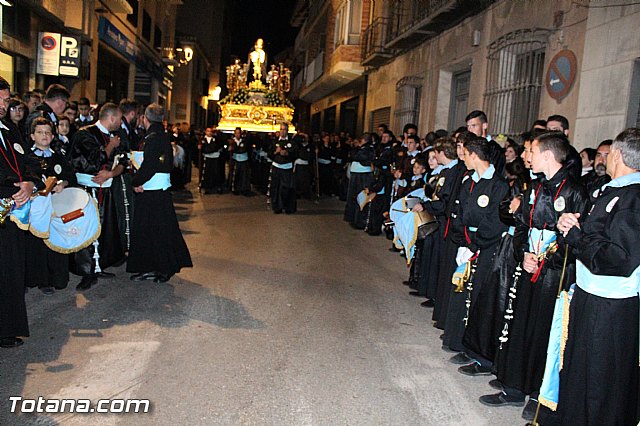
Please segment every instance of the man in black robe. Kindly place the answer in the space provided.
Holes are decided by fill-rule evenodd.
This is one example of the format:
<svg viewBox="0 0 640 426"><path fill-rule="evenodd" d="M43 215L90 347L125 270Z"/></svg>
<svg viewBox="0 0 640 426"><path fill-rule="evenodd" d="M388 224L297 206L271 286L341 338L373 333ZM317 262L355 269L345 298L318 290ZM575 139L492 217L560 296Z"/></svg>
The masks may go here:
<svg viewBox="0 0 640 426"><path fill-rule="evenodd" d="M101 108L98 122L79 130L74 136L71 149L71 162L76 174L78 184L96 199L100 210L101 234L96 244L74 254L71 271L83 277L76 289L82 291L97 283L97 278L109 278L115 276L102 270L124 261L124 251L118 225L116 207L111 190L113 178L123 173L128 162L126 155L120 147L120 138L116 133L120 127L121 113L117 105L108 102ZM98 246L98 258L94 259L96 245Z"/></svg>
<svg viewBox="0 0 640 426"><path fill-rule="evenodd" d="M433 318L435 327L444 330L442 347L444 351L458 352L463 350L460 339L449 338L446 331L447 319L450 310L460 310L464 308L464 293L456 292L452 284L452 276L457 267L456 254L465 236L459 232L460 227L454 225L460 218L460 193L463 181L470 173L464 162L464 142L475 137L473 133L465 131L458 134L456 142L456 151L459 161L452 171L453 175L449 180L449 199L444 207L443 230L443 242L441 254L440 268L437 278L438 284L434 306ZM466 363L471 361L465 356L457 363Z"/></svg>
<svg viewBox="0 0 640 426"><path fill-rule="evenodd" d="M215 127L209 127L205 129L205 136L202 141L202 150L204 158L203 175L201 187L205 194L210 194L214 192L222 194L225 184L225 170L227 149L223 135L219 134Z"/></svg>
<svg viewBox="0 0 640 426"><path fill-rule="evenodd" d="M251 169L249 160L249 156L251 148L247 138L242 135L242 131L239 127L234 130L234 136L230 142L231 144L230 149L232 153L232 157L234 166L231 175L231 190L235 196L241 194L246 196L251 194Z"/></svg>
<svg viewBox="0 0 640 426"><path fill-rule="evenodd" d="M612 179L607 173L607 158L610 152L611 146L613 142L612 140L606 140L601 142L597 148L594 163L593 170L592 170L581 178L581 182L586 188L587 192L593 201L597 198L602 187Z"/></svg>
<svg viewBox="0 0 640 426"><path fill-rule="evenodd" d="M413 210L418 212L425 210L434 216L439 224L439 230L428 237L423 246L421 264L423 266L417 286L417 291L420 296L428 297L426 302L421 306L432 307L437 296L438 278L440 267L441 252L444 239L445 225L446 225L445 208L451 197L451 193L459 174L458 159L455 140L446 137L436 140L434 149L438 163L443 168L437 173L435 188L430 200L424 203L416 205Z"/></svg>
<svg viewBox="0 0 640 426"><path fill-rule="evenodd" d="M132 225L131 248L127 263L127 272L136 273L130 277L132 281L151 280L158 283L166 282L184 267L193 267L190 254L180 231L172 200L170 177L173 161L173 152L169 137L161 124L164 117L164 108L157 104L151 104L146 108L143 120L147 131L144 140L144 160L134 176L132 182L136 196L134 221Z"/></svg>
<svg viewBox="0 0 640 426"><path fill-rule="evenodd" d="M493 165L500 176L504 176L504 167L506 163L506 159L504 154L504 150L492 137L488 132L489 126L486 114L482 111L478 110L474 110L468 114L465 120L467 126L467 130L479 137L485 138L489 147L489 162Z"/></svg>
<svg viewBox="0 0 640 426"><path fill-rule="evenodd" d="M468 169L474 171L469 178L463 181L459 197L461 219L454 224L465 237L456 257L458 265L468 264L470 275L464 286L465 302L465 309L458 311L447 319L447 323L452 323L447 329L453 339L460 338L465 348L465 352L471 363L458 369L462 374L473 376L490 374L493 358L491 347L491 334L488 330L487 324L492 324L492 307L496 284L493 279L493 260L502 234L507 228L499 219L499 205L508 191L508 185L502 176L498 174L494 165L490 163L491 149L484 138L477 137L464 142L464 160Z"/></svg>
<svg viewBox="0 0 640 426"><path fill-rule="evenodd" d="M320 195L324 195L331 196L335 195L337 190L335 184L333 173L335 157L335 148L331 145L329 134L324 134L321 139L318 154L318 163L319 179Z"/></svg>
<svg viewBox="0 0 640 426"><path fill-rule="evenodd" d="M344 214L344 220L361 229L364 229L364 224L356 224L357 217L356 212L359 208L357 201L358 194L365 188L371 185L373 181L372 163L375 159L375 152L370 135L366 134L355 142L349 154L349 167L350 173L348 185L347 197Z"/></svg>
<svg viewBox="0 0 640 426"><path fill-rule="evenodd" d="M558 412L562 425L588 424L599 425L636 425L640 419L638 403L639 375L638 359L640 268L640 246L637 239L640 224L640 128L626 130L616 137L607 159L607 172L612 178L599 195L588 215L569 212L562 215L557 226L577 258L577 283L570 307L567 342L564 352L563 368L560 373Z"/></svg>
<svg viewBox="0 0 640 426"><path fill-rule="evenodd" d="M297 155L297 147L295 143L288 138L288 125L283 122L280 126L278 139L274 141L271 151L270 157L272 161L268 194L273 212L277 214L284 212L287 214L295 213L297 208L295 181L293 170L293 165Z"/></svg>
<svg viewBox="0 0 640 426"><path fill-rule="evenodd" d="M579 152L571 145L569 145L567 156L563 164L569 171L569 172L575 180L579 180L582 173L582 162ZM561 115L555 114L547 117L546 128L547 132L562 132L569 139L569 122L567 118Z"/></svg>
<svg viewBox="0 0 640 426"><path fill-rule="evenodd" d="M294 138L297 142L299 147L298 152L298 157L294 163L294 174L296 182L296 193L299 198L311 199L313 194L312 185L314 180L316 155L314 146L310 143L307 135L299 132Z"/></svg>
<svg viewBox="0 0 640 426"><path fill-rule="evenodd" d="M3 271L0 275L0 347L5 348L17 347L23 344L21 337L29 337L29 332L26 307L24 295L25 290L25 269L27 265L25 242L25 234L10 218L6 216L4 224L0 226L0 267ZM4 203L15 202L15 208L22 207L30 198L37 184L41 188L42 184L34 167L35 163L26 161L25 153L21 140L13 138L7 127L0 123L0 198L3 204L2 209L7 208L1 212L8 215L11 206ZM10 101L10 84L0 76L0 109L6 110Z"/></svg>
<svg viewBox="0 0 640 426"><path fill-rule="evenodd" d="M558 238L556 227L560 215L566 211L584 213L589 202L584 188L574 179L572 171L564 163L569 153L570 144L563 132L550 132L539 136L532 142L530 160L533 173L543 173L544 177L534 184L525 194L524 199L517 213L516 235L527 235L526 239L519 239L522 243L515 247L517 257L522 260L523 271L516 286L517 299L510 327L510 338L502 347L500 355L500 367L496 374L503 387L502 392L481 397L479 402L491 406L514 405L523 406L526 394L531 396L522 416L531 421L535 412L539 390L544 372L549 335L560 278L564 276L563 286L574 281L575 262L562 238ZM565 253L568 257L566 271L563 275Z"/></svg>
<svg viewBox="0 0 640 426"><path fill-rule="evenodd" d="M132 177L131 172L131 165L129 162L123 173L114 178L112 186L112 193L116 207L116 211L118 218L118 226L123 247L128 251L130 244L130 233L134 210L133 205L134 200L131 182ZM133 150L137 150L139 143L138 137L130 123L136 123L137 119L137 111L138 105L136 101L127 99L122 99L119 104L119 108L122 114L121 125L118 134L120 138L120 151L128 154Z"/></svg>

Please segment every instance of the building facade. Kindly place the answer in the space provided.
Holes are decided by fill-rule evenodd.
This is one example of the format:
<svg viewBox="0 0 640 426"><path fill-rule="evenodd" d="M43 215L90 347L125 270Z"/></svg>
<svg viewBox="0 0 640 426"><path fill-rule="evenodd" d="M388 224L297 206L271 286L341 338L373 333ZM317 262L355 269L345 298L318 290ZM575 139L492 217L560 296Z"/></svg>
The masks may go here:
<svg viewBox="0 0 640 426"><path fill-rule="evenodd" d="M370 8L373 2L369 0L300 0L297 4L290 23L300 28L294 47L295 58L292 97L295 102L298 128L315 133L322 131L335 132L344 131L354 135L362 133L364 126L364 116L367 84L363 66L360 61L361 43L364 29L369 21Z"/></svg>
<svg viewBox="0 0 640 426"><path fill-rule="evenodd" d="M418 125L420 135L439 128L451 130L463 125L465 116L470 110L483 109L488 115L490 133L515 136L529 129L534 120L561 113L570 120L572 138L577 147L597 145L600 140L613 137L626 126L638 124L638 63L640 56L640 36L631 28L640 21L640 6L617 6L615 1L527 0L520 1L376 0L363 39L361 62L368 76L364 130L374 130L378 124L388 124L397 132L409 121Z"/></svg>
<svg viewBox="0 0 640 426"><path fill-rule="evenodd" d="M157 102L170 107L173 73L169 62L163 55L174 47L176 9L182 2L178 0L157 1L149 0L10 0L10 6L2 6L2 40L0 44L0 62L2 75L12 83L12 90L19 94L35 88L44 88L53 83L60 83L69 89L74 100L86 96L93 102L118 101L124 97L135 99L142 104ZM75 76L43 74L38 61L39 47L51 48L55 43L45 43L39 36L39 32L49 32L76 39L78 44L73 53L77 58L78 70Z"/></svg>

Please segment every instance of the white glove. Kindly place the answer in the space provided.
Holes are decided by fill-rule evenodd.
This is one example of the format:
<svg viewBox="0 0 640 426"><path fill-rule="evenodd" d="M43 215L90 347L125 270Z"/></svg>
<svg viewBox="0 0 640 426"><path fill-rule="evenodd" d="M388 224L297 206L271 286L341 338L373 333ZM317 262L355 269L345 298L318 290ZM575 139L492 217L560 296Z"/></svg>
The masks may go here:
<svg viewBox="0 0 640 426"><path fill-rule="evenodd" d="M474 254L469 248L465 247L460 247L457 252L456 258L456 262L458 266L468 262Z"/></svg>

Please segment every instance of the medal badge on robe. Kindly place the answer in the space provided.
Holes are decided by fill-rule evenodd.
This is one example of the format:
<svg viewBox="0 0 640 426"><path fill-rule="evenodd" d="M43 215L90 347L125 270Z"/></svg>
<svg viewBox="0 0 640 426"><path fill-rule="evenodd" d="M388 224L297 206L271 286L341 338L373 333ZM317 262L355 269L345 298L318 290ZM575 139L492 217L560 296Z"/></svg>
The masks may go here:
<svg viewBox="0 0 640 426"><path fill-rule="evenodd" d="M482 208L483 208L487 207L490 201L489 197L486 195L482 195L478 198L477 202L478 206Z"/></svg>

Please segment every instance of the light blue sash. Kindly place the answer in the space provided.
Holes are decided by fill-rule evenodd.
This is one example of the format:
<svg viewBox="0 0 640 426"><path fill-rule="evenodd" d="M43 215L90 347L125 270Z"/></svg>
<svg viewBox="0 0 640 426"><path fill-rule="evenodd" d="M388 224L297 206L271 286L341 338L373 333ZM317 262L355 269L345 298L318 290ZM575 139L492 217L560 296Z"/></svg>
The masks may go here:
<svg viewBox="0 0 640 426"><path fill-rule="evenodd" d="M143 189L151 191L152 190L165 190L171 187L170 174L168 173L156 173L148 181L143 184Z"/></svg>
<svg viewBox="0 0 640 426"><path fill-rule="evenodd" d="M284 170L289 170L293 168L293 163L285 163L281 164L276 162L271 163L277 168Z"/></svg>
<svg viewBox="0 0 640 426"><path fill-rule="evenodd" d="M593 274L580 260L576 260L576 281L578 286L589 294L605 298L614 299L622 299L637 296L640 290L640 266L629 277L619 276L606 276Z"/></svg>
<svg viewBox="0 0 640 426"><path fill-rule="evenodd" d="M237 162L244 162L248 160L249 158L248 153L234 153L232 156L233 160Z"/></svg>
<svg viewBox="0 0 640 426"><path fill-rule="evenodd" d="M92 188L110 188L112 184L112 177L106 181L101 185L96 183L92 181L93 175L86 174L82 173L76 173L77 181L79 185Z"/></svg>
<svg viewBox="0 0 640 426"><path fill-rule="evenodd" d="M318 158L318 163L320 164L327 165L331 164L331 160L326 159L322 158Z"/></svg>
<svg viewBox="0 0 640 426"><path fill-rule="evenodd" d="M353 173L368 173L372 171L372 170L371 166L365 166L360 163L356 161L351 162L350 172Z"/></svg>
<svg viewBox="0 0 640 426"><path fill-rule="evenodd" d="M296 159L295 162L296 165L309 165L309 162L306 160L300 159Z"/></svg>

